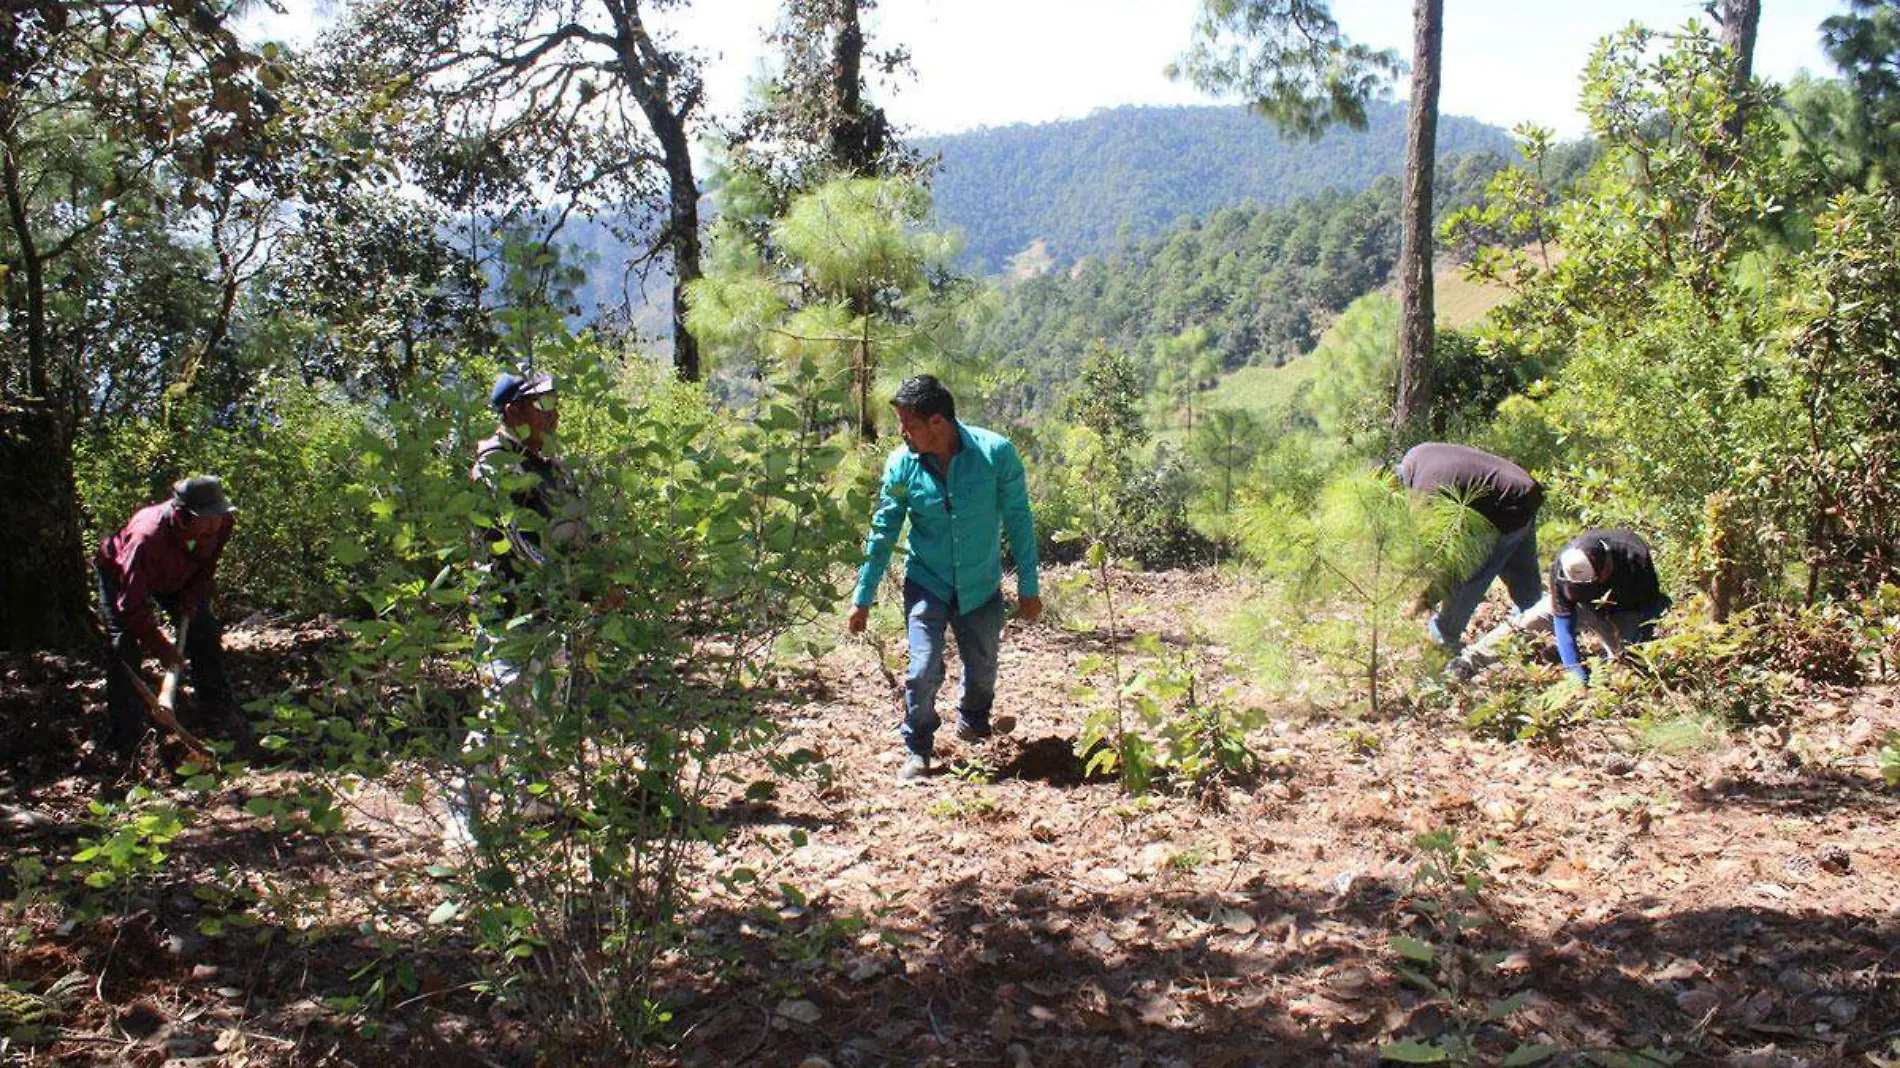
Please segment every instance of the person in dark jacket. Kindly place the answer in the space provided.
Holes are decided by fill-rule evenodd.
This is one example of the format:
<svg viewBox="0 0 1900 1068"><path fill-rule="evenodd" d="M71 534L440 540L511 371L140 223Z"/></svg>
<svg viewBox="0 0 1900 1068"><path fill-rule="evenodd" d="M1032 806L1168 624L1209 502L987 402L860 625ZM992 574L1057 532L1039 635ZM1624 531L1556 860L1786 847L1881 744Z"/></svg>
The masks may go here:
<svg viewBox="0 0 1900 1068"><path fill-rule="evenodd" d="M1588 670L1581 664L1575 629L1579 622L1598 635L1611 659L1620 656L1625 646L1654 638L1654 623L1671 605L1671 600L1662 590L1649 545L1633 532L1625 529L1589 530L1568 542L1551 567L1551 597L1552 627L1562 664L1580 681L1588 682Z"/></svg>
<svg viewBox="0 0 1900 1068"><path fill-rule="evenodd" d="M1654 637L1655 622L1673 603L1661 587L1649 545L1628 529L1591 529L1570 540L1551 562L1550 593L1514 620L1504 623L1470 646L1447 668L1453 678L1468 678L1498 662L1498 648L1514 633L1553 632L1562 664L1580 683L1590 681L1578 647L1578 626L1597 635L1610 659L1618 658L1626 647Z"/></svg>
<svg viewBox="0 0 1900 1068"><path fill-rule="evenodd" d="M541 530L524 530L518 522L499 517L481 520L478 556L496 586L508 587L548 563L548 552L554 547L583 541L588 537L578 486L565 466L547 451L559 420L558 394L551 374L505 374L499 375L490 395L490 404L500 420L494 434L478 443L469 478L487 489L498 502L505 495L515 509L536 513L544 522Z"/></svg>
<svg viewBox="0 0 1900 1068"><path fill-rule="evenodd" d="M1536 545L1536 517L1544 496L1542 487L1522 468L1508 460L1470 447L1443 443L1423 443L1408 451L1397 468L1401 484L1417 492L1443 492L1467 504L1496 530L1497 538L1487 556L1472 572L1452 586L1428 621L1428 633L1435 643L1455 653L1462 647L1463 633L1494 579L1502 578L1519 613L1536 603L1542 594Z"/></svg>
<svg viewBox="0 0 1900 1068"><path fill-rule="evenodd" d="M222 660L220 623L210 609L217 564L235 526L234 509L217 477L201 476L178 481L170 498L139 510L123 528L103 541L94 559L102 621L106 637L107 723L98 747L123 759L134 751L148 729L148 711L133 682L148 654L169 670L189 667L188 680L200 703L217 716L236 717L236 709ZM158 610L168 611L176 625L189 621L183 648L163 633Z"/></svg>

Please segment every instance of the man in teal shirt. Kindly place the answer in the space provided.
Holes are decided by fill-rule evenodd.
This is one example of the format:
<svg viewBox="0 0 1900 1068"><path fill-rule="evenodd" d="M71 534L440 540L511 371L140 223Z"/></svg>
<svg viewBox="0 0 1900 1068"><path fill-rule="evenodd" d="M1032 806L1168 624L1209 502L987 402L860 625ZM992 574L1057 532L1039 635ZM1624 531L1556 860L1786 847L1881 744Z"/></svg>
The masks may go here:
<svg viewBox="0 0 1900 1068"><path fill-rule="evenodd" d="M957 422L953 396L935 376L920 375L903 382L892 401L905 445L888 458L847 625L850 633L862 633L901 527L910 519L904 601L908 623L909 664L905 698L906 715L899 730L909 754L897 777L909 781L928 775L938 717L934 704L944 676L945 627L954 633L964 668L956 734L970 743L990 737L999 644L1003 625L1001 542L1006 535L1017 566L1018 614L1028 622L1040 616L1037 548L1023 465L1013 445L1000 434Z"/></svg>

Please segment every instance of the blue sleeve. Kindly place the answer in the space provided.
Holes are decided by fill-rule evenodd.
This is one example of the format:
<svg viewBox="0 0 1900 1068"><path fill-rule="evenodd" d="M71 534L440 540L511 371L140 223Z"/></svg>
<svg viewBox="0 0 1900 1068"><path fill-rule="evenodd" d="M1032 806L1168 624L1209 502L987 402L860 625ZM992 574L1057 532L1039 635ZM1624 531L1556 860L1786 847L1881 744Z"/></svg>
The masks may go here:
<svg viewBox="0 0 1900 1068"><path fill-rule="evenodd" d="M874 511L865 549L865 558L860 570L853 598L854 606L869 607L875 602L877 589L888 567L896 539L908 513L907 483L902 477L898 460L894 458L886 466L880 486L878 505Z"/></svg>
<svg viewBox="0 0 1900 1068"><path fill-rule="evenodd" d="M1565 668L1580 680L1587 683L1589 679L1588 670L1582 666L1576 639L1574 616L1566 615L1552 616L1552 625L1559 654Z"/></svg>
<svg viewBox="0 0 1900 1068"><path fill-rule="evenodd" d="M1032 511L1026 487L1026 472L1019 455L1012 444L1005 442L996 459L998 482L999 504L1003 525L1016 566L1019 597L1032 598L1039 597L1039 558Z"/></svg>

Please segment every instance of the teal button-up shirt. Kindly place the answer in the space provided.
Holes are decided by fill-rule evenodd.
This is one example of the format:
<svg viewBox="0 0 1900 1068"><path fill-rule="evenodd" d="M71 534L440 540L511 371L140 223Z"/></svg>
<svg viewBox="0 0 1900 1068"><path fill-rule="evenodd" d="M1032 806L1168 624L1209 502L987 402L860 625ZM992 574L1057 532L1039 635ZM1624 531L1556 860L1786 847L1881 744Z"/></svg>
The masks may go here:
<svg viewBox="0 0 1900 1068"><path fill-rule="evenodd" d="M870 607L886 569L899 531L909 517L907 578L945 600L954 598L960 615L984 606L999 590L1002 582L1001 543L1006 535L1017 566L1017 589L1020 597L1039 597L1038 556L1024 467L1011 441L987 429L957 423L960 447L951 457L947 476L936 471L934 462L901 446L887 460L854 596L855 606Z"/></svg>

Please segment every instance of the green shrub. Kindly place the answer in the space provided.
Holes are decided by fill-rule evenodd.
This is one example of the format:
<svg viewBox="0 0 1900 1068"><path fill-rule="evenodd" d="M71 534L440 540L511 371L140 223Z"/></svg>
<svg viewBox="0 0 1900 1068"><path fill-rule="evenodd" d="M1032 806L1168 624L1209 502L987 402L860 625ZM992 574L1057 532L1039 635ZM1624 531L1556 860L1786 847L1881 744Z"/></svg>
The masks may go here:
<svg viewBox="0 0 1900 1068"><path fill-rule="evenodd" d="M306 614L342 610L350 601L343 591L352 572L331 558L326 549L336 533L364 525L342 488L351 479L354 439L372 417L369 406L350 401L334 388L279 378L268 380L255 399L215 419L198 411L178 417L176 434L158 420L127 423L100 429L78 442L75 471L88 524L88 549L121 527L141 506L168 498L174 481L195 474L219 474L239 511L233 539L222 557L218 572L221 602L234 609L284 609Z"/></svg>
<svg viewBox="0 0 1900 1068"><path fill-rule="evenodd" d="M611 352L584 340L541 337L537 365L561 376L563 457L581 485L594 538L570 544L524 577L518 616L488 625L486 656L525 668L514 700L485 703L482 717L443 714L467 707L478 650L466 616L471 603L496 604L470 564L472 517L512 512L525 531L545 525L491 497L466 475L474 439L487 431L478 401L450 385L419 386L357 437L355 471L344 492L365 526L338 531L330 555L341 567L373 576L357 585L370 613L345 625L351 639L323 691L278 701L269 746L317 763L316 779L345 795L362 781L405 781L413 803L463 777L483 804L472 850L433 870L450 896L430 917L434 929L462 934L480 947L491 994L519 1003L546 1025L545 1048L633 1055L663 1031L667 1018L652 991L654 962L683 936L674 919L689 854L723 834L706 803L738 754L762 752L775 738L749 691L778 638L835 608L837 575L856 559L869 497L847 448L813 430L849 399L823 386L811 360L773 384L744 422L715 413L691 388L649 383L635 396ZM465 749L463 726L482 731L485 742Z"/></svg>

